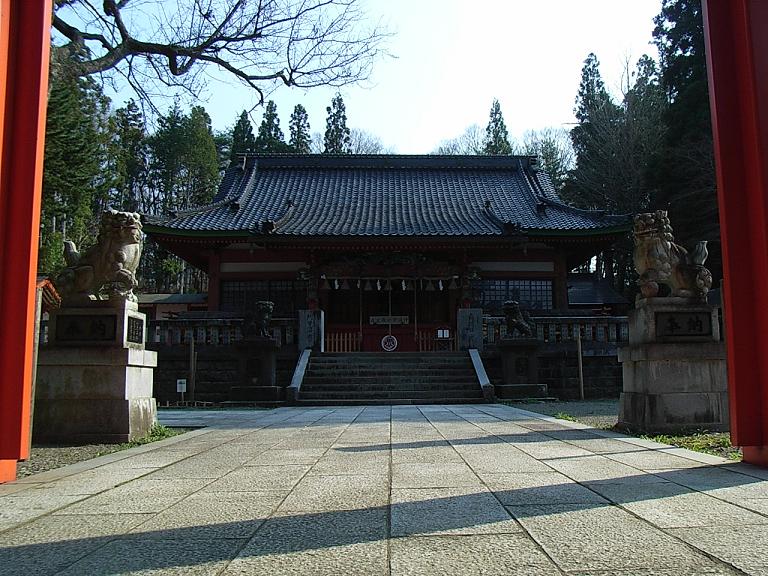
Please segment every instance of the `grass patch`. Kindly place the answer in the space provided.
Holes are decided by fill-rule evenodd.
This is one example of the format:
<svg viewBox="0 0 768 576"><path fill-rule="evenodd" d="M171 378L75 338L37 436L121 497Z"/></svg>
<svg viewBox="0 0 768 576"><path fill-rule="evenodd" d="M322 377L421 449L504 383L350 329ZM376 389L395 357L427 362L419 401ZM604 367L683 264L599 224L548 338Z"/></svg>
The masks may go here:
<svg viewBox="0 0 768 576"><path fill-rule="evenodd" d="M145 436L136 439L129 442L121 443L108 450L99 453L98 455L102 455L132 448L173 437L184 433L193 429L189 428L172 428L156 423Z"/></svg>
<svg viewBox="0 0 768 576"><path fill-rule="evenodd" d="M579 421L575 417L565 412L558 412L553 415L553 417L560 419L575 422Z"/></svg>
<svg viewBox="0 0 768 576"><path fill-rule="evenodd" d="M681 435L670 435L640 436L643 438L666 444L699 452L715 455L737 461L742 459L741 449L732 445L729 433L711 433L704 431L694 433Z"/></svg>

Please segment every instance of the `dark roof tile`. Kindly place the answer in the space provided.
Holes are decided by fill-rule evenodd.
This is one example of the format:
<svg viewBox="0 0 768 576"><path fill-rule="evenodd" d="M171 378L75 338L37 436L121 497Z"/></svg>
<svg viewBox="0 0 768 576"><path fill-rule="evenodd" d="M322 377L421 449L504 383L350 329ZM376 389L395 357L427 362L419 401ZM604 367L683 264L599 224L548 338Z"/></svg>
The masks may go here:
<svg viewBox="0 0 768 576"><path fill-rule="evenodd" d="M504 224L519 224L523 232L588 231L614 230L628 227L629 219L625 216L609 216L600 212L579 210L562 204L547 177L536 168L531 157L459 156L395 156L261 155L234 162L227 170L213 204L164 219L149 219L148 232L208 231L221 233L249 231L260 234L264 221L276 223L272 234L291 236L404 236L488 236L504 234Z"/></svg>

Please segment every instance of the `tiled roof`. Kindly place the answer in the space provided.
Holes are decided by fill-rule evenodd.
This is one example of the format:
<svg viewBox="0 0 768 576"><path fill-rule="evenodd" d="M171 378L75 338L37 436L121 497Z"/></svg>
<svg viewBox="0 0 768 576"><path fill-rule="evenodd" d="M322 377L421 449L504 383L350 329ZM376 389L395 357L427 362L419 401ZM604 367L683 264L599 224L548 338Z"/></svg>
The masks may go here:
<svg viewBox="0 0 768 576"><path fill-rule="evenodd" d="M148 218L146 229L151 233L181 234L197 232L267 234L283 236L491 236L519 232L529 234L610 232L628 227L629 218L573 208L561 202L545 174L535 166L535 158L524 156L401 156L260 155L243 158L228 168L213 204L163 219Z"/></svg>

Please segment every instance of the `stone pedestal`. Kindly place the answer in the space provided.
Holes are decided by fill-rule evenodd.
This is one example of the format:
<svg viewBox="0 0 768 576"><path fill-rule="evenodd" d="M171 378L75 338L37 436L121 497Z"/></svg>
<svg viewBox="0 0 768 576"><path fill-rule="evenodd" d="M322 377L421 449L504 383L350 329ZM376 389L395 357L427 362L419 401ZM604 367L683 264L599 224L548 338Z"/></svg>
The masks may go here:
<svg viewBox="0 0 768 576"><path fill-rule="evenodd" d="M639 300L636 309L629 314L630 345L619 350L619 360L622 364L623 378L623 390L620 401L619 425L637 431L651 434L670 433L697 430L723 431L729 429L726 358L725 346L720 340L720 332L716 309L703 303L693 303L683 298L652 298Z"/></svg>
<svg viewBox="0 0 768 576"><path fill-rule="evenodd" d="M238 359L238 385L230 387L230 400L236 402L272 402L282 400L284 392L281 387L276 386L276 363L277 343L270 338L252 336L246 338L235 345Z"/></svg>
<svg viewBox="0 0 768 576"><path fill-rule="evenodd" d="M515 399L535 397L545 397L547 393L546 385L539 383L538 372L538 351L542 343L536 339L528 338L503 338L496 344L502 361L503 383L495 386L495 393L498 398L505 399Z"/></svg>
<svg viewBox="0 0 768 576"><path fill-rule="evenodd" d="M35 397L34 439L39 442L120 443L146 435L156 421L156 404L153 395L153 370L157 364L157 353L144 349L146 319L133 302L94 302L92 306L62 309L51 315L49 344L41 348L39 353Z"/></svg>

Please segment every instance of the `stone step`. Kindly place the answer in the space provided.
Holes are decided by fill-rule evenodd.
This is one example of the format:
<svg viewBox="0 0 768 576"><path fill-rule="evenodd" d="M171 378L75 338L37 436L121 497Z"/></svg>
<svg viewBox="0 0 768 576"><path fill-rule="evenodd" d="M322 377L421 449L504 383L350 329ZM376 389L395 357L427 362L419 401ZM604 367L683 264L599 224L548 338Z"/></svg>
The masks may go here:
<svg viewBox="0 0 768 576"><path fill-rule="evenodd" d="M304 383L330 381L330 382L344 380L365 383L374 383L378 381L387 382L407 380L406 381L433 383L464 381L475 381L476 379L474 372L466 372L455 374L451 373L447 374L431 373L416 374L409 372L404 372L389 374L376 374L376 375L353 373L327 373L325 374L309 371L304 379Z"/></svg>
<svg viewBox="0 0 768 576"><path fill-rule="evenodd" d="M539 398L547 396L547 389L546 385L540 384L520 384L510 385L496 384L494 387L494 392L497 398L509 400L516 399L520 399Z"/></svg>
<svg viewBox="0 0 768 576"><path fill-rule="evenodd" d="M481 398L452 398L435 400L429 399L393 398L391 399L373 399L319 400L299 400L295 403L300 406L353 406L372 405L376 406L395 405L431 405L454 404L474 404L485 403L485 400Z"/></svg>
<svg viewBox="0 0 768 576"><path fill-rule="evenodd" d="M469 356L466 352L454 353L335 353L313 354L307 368L299 395L299 402L323 405L356 403L361 404L375 402L385 404L410 403L434 403L464 401L478 402L483 400L482 392Z"/></svg>
<svg viewBox="0 0 768 576"><path fill-rule="evenodd" d="M358 399L371 398L431 398L435 399L446 398L473 398L482 396L479 386L477 391L471 390L403 390L398 389L375 391L358 391L353 397L348 392L340 391L334 392L324 391L302 391L301 397L306 400L317 399L337 399L341 400L352 397Z"/></svg>
<svg viewBox="0 0 768 576"><path fill-rule="evenodd" d="M474 390L478 388L478 384L467 381L462 382L445 384L428 384L408 382L363 384L344 382L332 382L320 384L312 383L302 385L302 392L317 391L342 391L353 394L371 391L378 391L398 389L403 390L426 391L457 390Z"/></svg>

